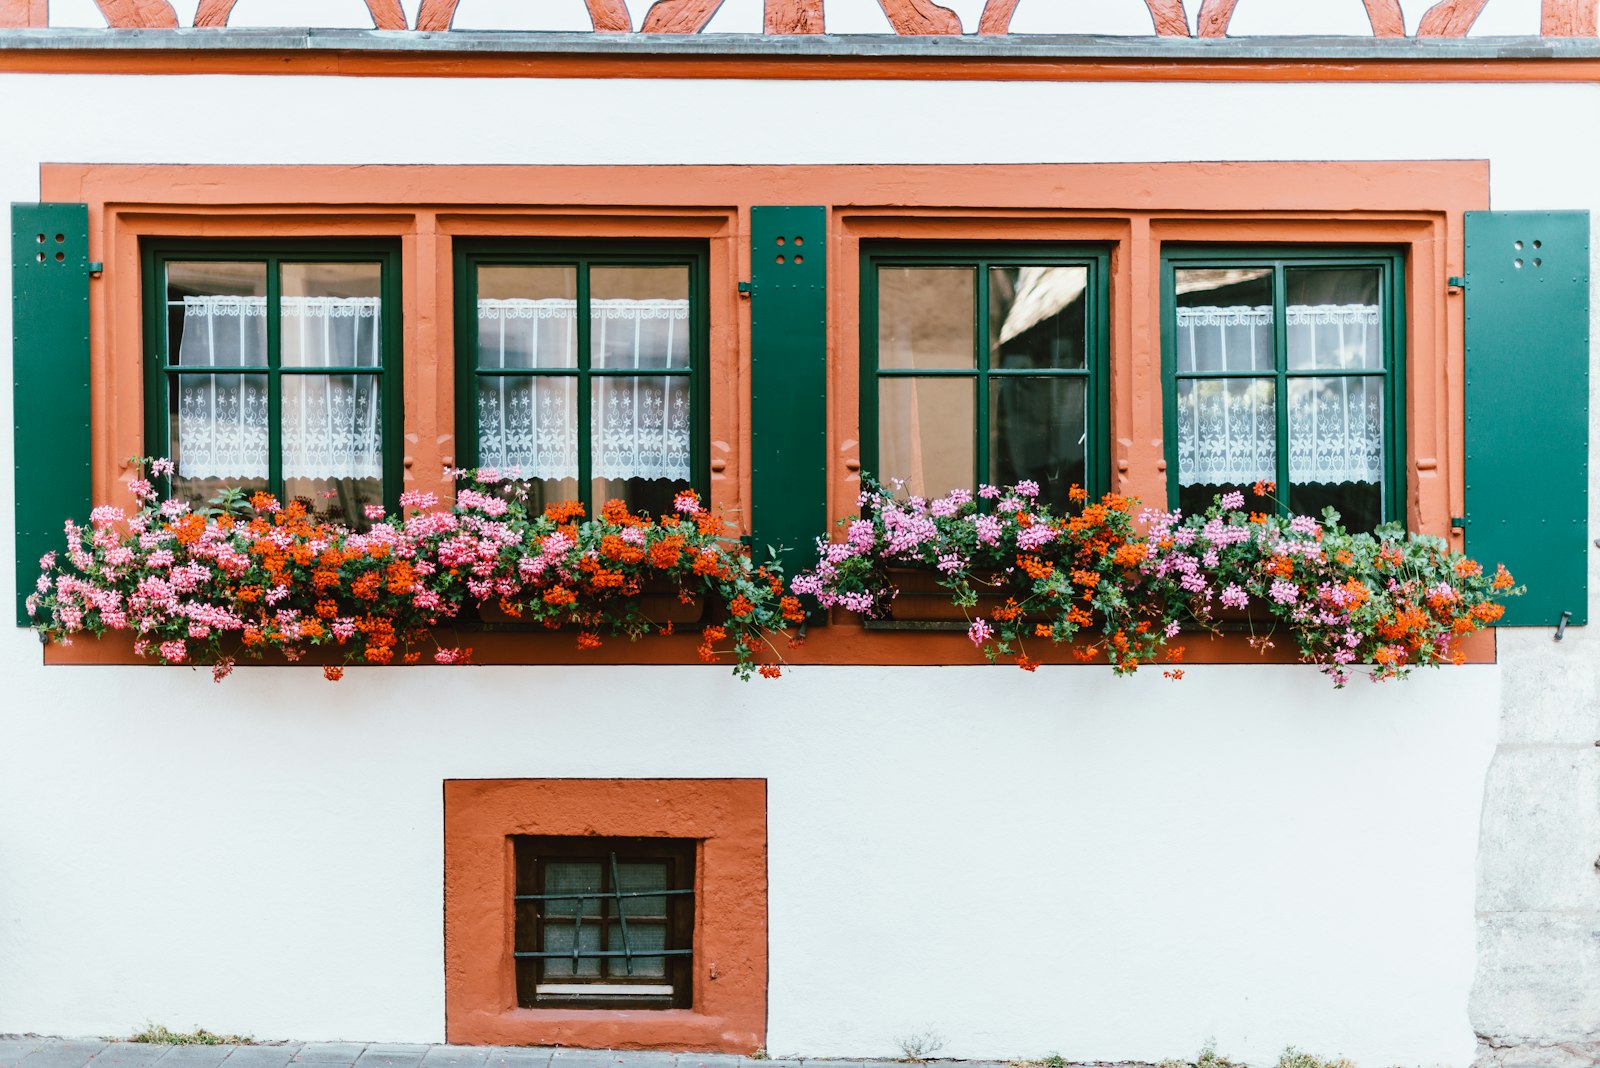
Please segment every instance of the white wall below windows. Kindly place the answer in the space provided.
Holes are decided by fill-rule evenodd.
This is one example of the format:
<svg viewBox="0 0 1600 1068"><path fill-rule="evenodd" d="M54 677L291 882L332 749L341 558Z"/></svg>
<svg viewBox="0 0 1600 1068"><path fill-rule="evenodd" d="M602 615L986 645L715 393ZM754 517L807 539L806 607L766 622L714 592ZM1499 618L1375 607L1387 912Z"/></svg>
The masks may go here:
<svg viewBox="0 0 1600 1068"><path fill-rule="evenodd" d="M770 1050L818 1055L897 1055L896 1037L932 1028L956 1056L1044 1055L1116 1059L1190 1054L1208 1039L1259 1061L1290 1043L1382 1064L1465 1063L1473 1049L1465 1008L1473 961L1473 873L1483 776L1494 745L1499 669L1473 666L1399 686L1333 691L1309 668L1196 667L1179 683L1150 672L1124 682L1102 668L800 669L782 681L745 685L701 668L354 669L336 686L312 670L242 669L219 687L202 670L36 668L30 639L5 640L9 701L0 791L0 1032L124 1033L147 1020L280 1037L437 1042L443 1037L441 781L461 777L759 777L769 780Z"/></svg>
<svg viewBox="0 0 1600 1068"><path fill-rule="evenodd" d="M1183 682L1112 680L1103 669L807 669L781 682L739 686L712 669L501 668L358 671L330 686L313 670L242 671L219 687L197 672L135 668L42 668L31 635L0 634L0 1032L118 1033L148 1020L306 1039L437 1040L443 1036L440 781L454 776L757 776L770 780L770 1047L776 1054L895 1055L895 1037L933 1028L953 1055L1154 1058L1192 1052L1209 1037L1230 1053L1268 1062L1286 1042L1375 1064L1463 1064L1472 1057L1473 900L1480 809L1506 681L1506 738L1492 800L1501 816L1582 789L1593 763L1541 764L1524 756L1537 743L1578 751L1593 714L1596 670L1577 641L1552 652L1543 633L1502 642L1502 666L1450 670L1402 685L1334 691L1306 668L1192 667ZM1509 85L951 84L36 76L0 75L0 131L0 202L37 199L40 162L351 163L926 163L1269 159L1490 159L1495 208L1600 208L1600 144L1572 133L1573 117L1600 113L1600 87ZM1592 826L1489 819L1484 828L1486 963L1473 1022L1505 1034L1577 1034L1593 1014L1572 947L1593 944L1593 884L1552 876L1553 858ZM1522 1007L1531 973L1578 994L1572 1012L1547 1029ZM1532 958L1517 931L1559 915L1567 925ZM13 481L9 435L0 449L0 511L9 512ZM15 531L2 522L0 558L12 559ZM0 569L0 602L12 599L10 566ZM1070 191L1049 190L1049 205L1070 209ZM10 300L2 299L0 338L10 337ZM1559 730L1538 718L1565 707Z"/></svg>

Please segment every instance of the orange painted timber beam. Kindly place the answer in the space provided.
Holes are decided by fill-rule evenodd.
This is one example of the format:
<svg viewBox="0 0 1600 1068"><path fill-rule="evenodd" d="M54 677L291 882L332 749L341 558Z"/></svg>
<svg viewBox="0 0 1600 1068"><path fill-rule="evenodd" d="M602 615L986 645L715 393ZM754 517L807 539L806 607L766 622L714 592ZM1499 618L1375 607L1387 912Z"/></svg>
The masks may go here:
<svg viewBox="0 0 1600 1068"><path fill-rule="evenodd" d="M764 32L768 34L819 34L825 32L823 0L766 0L764 7Z"/></svg>
<svg viewBox="0 0 1600 1068"><path fill-rule="evenodd" d="M651 33L695 34L703 31L722 4L722 0L656 0L647 13L640 32Z"/></svg>
<svg viewBox="0 0 1600 1068"><path fill-rule="evenodd" d="M1157 34L1161 36L1188 37L1189 33L1187 18L1181 0L1146 0L1146 5L1149 10Z"/></svg>
<svg viewBox="0 0 1600 1068"><path fill-rule="evenodd" d="M0 28L42 28L48 26L48 9L47 0L0 0Z"/></svg>
<svg viewBox="0 0 1600 1068"><path fill-rule="evenodd" d="M1398 0L1364 0L1365 9L1375 37L1404 37L1406 34L1403 14Z"/></svg>
<svg viewBox="0 0 1600 1068"><path fill-rule="evenodd" d="M1541 11L1541 33L1546 36L1560 36L1564 37L1600 35L1600 3L1595 0L1544 0Z"/></svg>
<svg viewBox="0 0 1600 1068"><path fill-rule="evenodd" d="M929 0L879 0L880 6L897 34L908 35L960 35L963 31L959 16L954 12Z"/></svg>
<svg viewBox="0 0 1600 1068"><path fill-rule="evenodd" d="M111 28L176 28L179 24L175 11L167 0L94 0Z"/></svg>
<svg viewBox="0 0 1600 1068"><path fill-rule="evenodd" d="M1005 34L1010 32L1010 24L1019 0L987 0L980 18L979 34Z"/></svg>
<svg viewBox="0 0 1600 1068"><path fill-rule="evenodd" d="M399 0L365 0L376 29L383 30L406 30L408 27L405 15Z"/></svg>
<svg viewBox="0 0 1600 1068"><path fill-rule="evenodd" d="M1488 0L1441 0L1425 13L1416 31L1417 37L1464 37L1481 12Z"/></svg>
<svg viewBox="0 0 1600 1068"><path fill-rule="evenodd" d="M1237 0L1204 0L1198 15L1198 36L1206 38L1223 37L1227 35L1227 31Z"/></svg>

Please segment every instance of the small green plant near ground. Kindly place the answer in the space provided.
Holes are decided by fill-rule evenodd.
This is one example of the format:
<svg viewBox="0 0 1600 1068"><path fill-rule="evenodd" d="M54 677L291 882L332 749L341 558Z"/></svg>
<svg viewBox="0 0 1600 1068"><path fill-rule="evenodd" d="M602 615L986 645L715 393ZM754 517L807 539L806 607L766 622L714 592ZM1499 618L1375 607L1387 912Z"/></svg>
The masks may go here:
<svg viewBox="0 0 1600 1068"><path fill-rule="evenodd" d="M233 1045L250 1044L253 1039L249 1036L217 1034L198 1027L190 1032L175 1032L160 1024L147 1024L143 1030L137 1032L125 1039L110 1039L114 1041L170 1045Z"/></svg>
<svg viewBox="0 0 1600 1068"><path fill-rule="evenodd" d="M1275 1068L1357 1068L1354 1062L1344 1058L1326 1059L1299 1050L1291 1046L1284 1049ZM1214 1044L1208 1043L1193 1062L1176 1059L1162 1061L1157 1068L1245 1068L1245 1066L1217 1053Z"/></svg>
<svg viewBox="0 0 1600 1068"><path fill-rule="evenodd" d="M918 1033L901 1036L895 1040L902 1052L902 1060L911 1063L922 1063L937 1055L944 1048L945 1040L941 1034L931 1028Z"/></svg>
<svg viewBox="0 0 1600 1068"><path fill-rule="evenodd" d="M1321 1058L1313 1054L1307 1053L1290 1046L1285 1048L1279 1059L1277 1068L1357 1068L1354 1062L1342 1057L1330 1060Z"/></svg>
<svg viewBox="0 0 1600 1068"><path fill-rule="evenodd" d="M770 1059L770 1055L764 1046L758 1048L750 1057L751 1060L762 1061Z"/></svg>
<svg viewBox="0 0 1600 1068"><path fill-rule="evenodd" d="M1065 1068L1069 1064L1059 1052L1053 1052L1041 1058L1017 1057L1007 1062L1008 1068Z"/></svg>

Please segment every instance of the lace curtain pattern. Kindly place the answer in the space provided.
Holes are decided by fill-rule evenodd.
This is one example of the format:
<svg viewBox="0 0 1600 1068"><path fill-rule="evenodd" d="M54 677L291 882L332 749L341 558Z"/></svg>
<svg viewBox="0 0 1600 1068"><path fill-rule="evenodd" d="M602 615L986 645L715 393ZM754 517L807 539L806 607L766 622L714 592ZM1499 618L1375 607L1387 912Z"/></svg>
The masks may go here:
<svg viewBox="0 0 1600 1068"><path fill-rule="evenodd" d="M690 480L690 381L688 376L648 373L688 367L687 329L690 303L685 299L591 299L592 364L597 368L640 371L639 375L591 377L590 421L591 467L595 478ZM516 470L525 478L544 480L576 479L578 472L578 392L574 375L481 376L478 385L479 459L483 465ZM568 298L519 299L479 299L479 367L487 369L577 369L576 301Z"/></svg>
<svg viewBox="0 0 1600 1068"><path fill-rule="evenodd" d="M1276 385L1270 377L1244 377L1178 380L1178 426L1179 482L1183 485L1236 485L1277 478ZM1383 378L1377 373L1370 376L1291 377L1288 402L1290 479L1296 483L1381 482L1384 462ZM1177 308L1178 371L1270 372L1273 365L1272 310L1270 306ZM1382 368L1382 309L1373 305L1292 305L1286 308L1291 370Z"/></svg>
<svg viewBox="0 0 1600 1068"><path fill-rule="evenodd" d="M260 480L268 476L269 394L267 375L222 369L267 366L265 296L186 296L183 300L183 331L176 362L183 368L218 368L218 374L185 373L176 375L178 395L176 428L179 476L195 479ZM283 476L287 479L379 479L382 474L380 383L378 374L282 374ZM281 300L282 365L288 367L380 367L380 298L285 297Z"/></svg>

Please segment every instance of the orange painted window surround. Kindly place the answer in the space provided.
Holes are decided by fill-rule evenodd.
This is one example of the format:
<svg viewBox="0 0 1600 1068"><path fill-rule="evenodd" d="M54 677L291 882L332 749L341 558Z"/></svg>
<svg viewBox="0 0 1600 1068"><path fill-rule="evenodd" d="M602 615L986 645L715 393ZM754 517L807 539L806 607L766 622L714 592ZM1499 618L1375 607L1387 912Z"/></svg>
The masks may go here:
<svg viewBox="0 0 1600 1068"><path fill-rule="evenodd" d="M91 256L107 266L91 289L94 500L130 504L126 457L144 454L139 249L142 238L398 238L402 244L406 487L448 492L441 469L454 461L453 242L458 238L672 238L705 241L709 250L711 503L743 519L749 502L749 304L737 296L737 283L749 278L749 208L763 203L829 205L828 514L835 520L853 512L859 472L859 310L861 241L894 240L1087 243L1110 249L1110 444L1113 488L1157 505L1166 501L1160 342L1160 253L1163 244L1389 246L1406 256L1406 520L1412 529L1459 540L1448 519L1462 511L1462 306L1445 281L1463 270L1462 212L1488 207L1488 164L1482 161L1401 161L916 166L382 166L46 165L41 168L41 199L89 203ZM796 663L972 663L964 635L871 632L845 618L813 631ZM479 661L514 663L691 662L693 636L608 645L578 658L565 638L501 634L473 641ZM109 640L47 649L50 662L132 662L131 644ZM1239 639L1189 642L1190 662L1257 662L1263 658ZM1492 659L1493 638L1485 635L1473 655Z"/></svg>
<svg viewBox="0 0 1600 1068"><path fill-rule="evenodd" d="M750 1054L765 1044L767 984L767 848L765 780L750 779L514 779L510 780L449 780L444 783L445 1004L447 1040L458 1044L549 1045L621 1049L660 1048ZM513 957L515 863L512 838L523 835L638 837L696 840L693 1002L690 1008L655 1010L620 1009L518 1008Z"/></svg>

